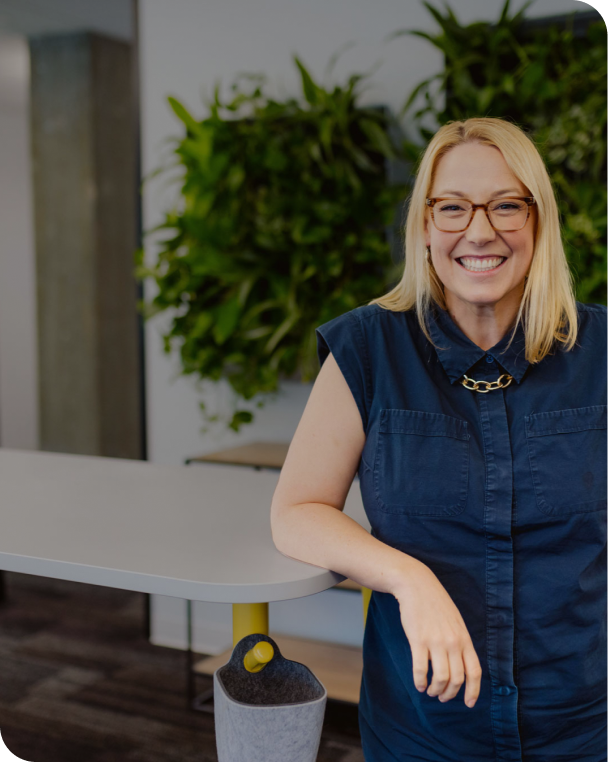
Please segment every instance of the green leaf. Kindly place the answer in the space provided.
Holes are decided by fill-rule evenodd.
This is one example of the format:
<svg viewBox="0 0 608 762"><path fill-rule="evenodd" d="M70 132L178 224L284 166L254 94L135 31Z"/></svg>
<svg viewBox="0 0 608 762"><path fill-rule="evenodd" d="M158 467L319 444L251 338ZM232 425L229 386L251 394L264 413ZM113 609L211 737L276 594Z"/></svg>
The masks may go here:
<svg viewBox="0 0 608 762"><path fill-rule="evenodd" d="M202 129L200 123L195 120L188 111L178 100L171 96L167 96L167 101L176 115L186 126L193 134L200 134Z"/></svg>
<svg viewBox="0 0 608 762"><path fill-rule="evenodd" d="M361 169L367 172L379 172L378 167L373 164L364 151L363 151L352 144L345 143L345 146L356 165Z"/></svg>
<svg viewBox="0 0 608 762"><path fill-rule="evenodd" d="M445 33L449 34L453 29L453 24L448 23L450 22L449 16L447 17L442 16L440 12L426 0L423 0L423 4L431 14L443 30Z"/></svg>
<svg viewBox="0 0 608 762"><path fill-rule="evenodd" d="M198 315L193 327L189 334L191 338L199 339L206 334L213 324L214 320L214 315L210 312L203 312Z"/></svg>
<svg viewBox="0 0 608 762"><path fill-rule="evenodd" d="M395 158L395 150L386 132L376 122L369 119L360 119L359 124L374 148L388 158Z"/></svg>
<svg viewBox="0 0 608 762"><path fill-rule="evenodd" d="M341 46L330 58L326 67L325 71L324 76L328 77L332 72L339 57L342 53L350 47L354 46L356 44L352 41L348 41Z"/></svg>
<svg viewBox="0 0 608 762"><path fill-rule="evenodd" d="M411 106L418 95L423 89L427 89L431 82L439 78L441 78L442 74L437 74L424 80L414 87L400 111L400 116L404 116Z"/></svg>
<svg viewBox="0 0 608 762"><path fill-rule="evenodd" d="M254 418L253 414L249 411L236 411L233 415L228 427L237 432L240 430L240 426L244 423L251 423Z"/></svg>
<svg viewBox="0 0 608 762"><path fill-rule="evenodd" d="M385 36L384 42L389 42L397 38L411 34L411 30L407 28L403 28L395 31Z"/></svg>
<svg viewBox="0 0 608 762"><path fill-rule="evenodd" d="M303 90L307 102L313 105L318 104L318 98L319 88L317 87L308 71L298 57L294 55L294 60L300 72Z"/></svg>
<svg viewBox="0 0 608 762"><path fill-rule="evenodd" d="M508 14L510 5L510 0L506 0L502 9L498 23L499 26L505 24L508 18Z"/></svg>
<svg viewBox="0 0 608 762"><path fill-rule="evenodd" d="M216 321L213 330L213 337L216 343L220 345L224 344L234 331L237 325L239 316L241 313L241 307L237 296L224 303L215 309L215 317Z"/></svg>
<svg viewBox="0 0 608 762"><path fill-rule="evenodd" d="M425 39L445 54L447 54L449 47L449 41L443 36L433 36L425 31L419 30L412 30L409 34Z"/></svg>
<svg viewBox="0 0 608 762"><path fill-rule="evenodd" d="M516 14L512 17L511 22L514 26L519 25L523 20L525 12L529 6L533 4L534 0L527 0L522 6Z"/></svg>
<svg viewBox="0 0 608 762"><path fill-rule="evenodd" d="M478 101L477 110L479 114L484 115L489 107L495 94L495 88L489 85L488 85L478 90Z"/></svg>
<svg viewBox="0 0 608 762"><path fill-rule="evenodd" d="M299 311L296 310L283 321L279 326L265 346L265 353L268 354L272 353L278 343L299 320L300 315Z"/></svg>

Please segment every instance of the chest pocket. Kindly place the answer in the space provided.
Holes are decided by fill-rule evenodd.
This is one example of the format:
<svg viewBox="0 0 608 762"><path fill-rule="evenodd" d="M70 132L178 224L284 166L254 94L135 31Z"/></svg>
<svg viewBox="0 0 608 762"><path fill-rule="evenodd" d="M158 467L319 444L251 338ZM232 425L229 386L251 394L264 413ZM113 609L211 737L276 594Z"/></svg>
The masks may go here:
<svg viewBox="0 0 608 762"><path fill-rule="evenodd" d="M467 502L469 462L469 436L467 422L444 414L402 409L383 409L380 413L380 422L374 464L374 488L379 509L387 513L406 515L449 517L462 513Z"/></svg>
<svg viewBox="0 0 608 762"><path fill-rule="evenodd" d="M539 510L545 514L555 516L606 509L607 478L606 474L607 446L606 439L607 417L607 405L587 407L532 414L525 417L528 450L531 472Z"/></svg>

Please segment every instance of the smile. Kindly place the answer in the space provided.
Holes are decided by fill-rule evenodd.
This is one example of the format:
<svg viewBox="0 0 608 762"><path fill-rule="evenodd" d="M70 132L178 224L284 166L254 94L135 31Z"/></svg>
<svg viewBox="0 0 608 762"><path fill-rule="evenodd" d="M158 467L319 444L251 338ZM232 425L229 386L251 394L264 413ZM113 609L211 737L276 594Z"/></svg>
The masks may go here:
<svg viewBox="0 0 608 762"><path fill-rule="evenodd" d="M491 257L487 258L463 257L456 260L462 268L472 273L488 273L498 271L507 259L506 257Z"/></svg>

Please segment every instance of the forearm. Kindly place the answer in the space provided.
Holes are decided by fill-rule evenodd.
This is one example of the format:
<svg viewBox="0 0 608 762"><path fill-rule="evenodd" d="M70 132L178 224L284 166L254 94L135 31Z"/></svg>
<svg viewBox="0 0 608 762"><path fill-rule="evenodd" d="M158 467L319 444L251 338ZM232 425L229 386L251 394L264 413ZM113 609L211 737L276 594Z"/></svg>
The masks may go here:
<svg viewBox="0 0 608 762"><path fill-rule="evenodd" d="M274 511L272 526L273 539L278 550L285 555L317 566L337 572L370 589L399 596L413 574L419 571L424 565L416 559L376 539L355 521L338 509L322 503L303 503Z"/></svg>

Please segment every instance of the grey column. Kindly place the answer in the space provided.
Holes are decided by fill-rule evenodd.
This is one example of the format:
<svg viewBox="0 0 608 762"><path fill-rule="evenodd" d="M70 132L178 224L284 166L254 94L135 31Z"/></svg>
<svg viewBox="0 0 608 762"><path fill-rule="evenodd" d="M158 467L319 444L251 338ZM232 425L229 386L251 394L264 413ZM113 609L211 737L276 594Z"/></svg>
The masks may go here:
<svg viewBox="0 0 608 762"><path fill-rule="evenodd" d="M31 121L36 248L41 450L129 458L141 458L141 422L139 349L133 255L137 244L137 178L136 98L134 90L133 51L130 44L91 33L51 35L30 39L31 67Z"/></svg>

